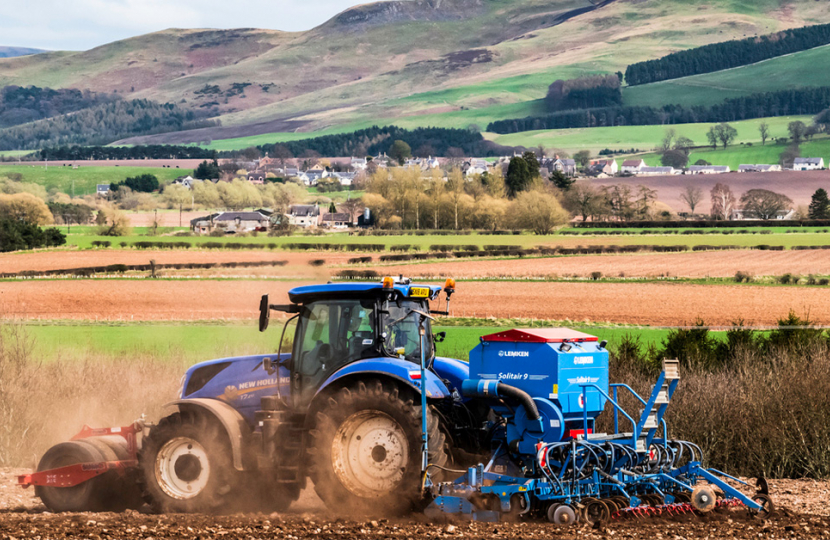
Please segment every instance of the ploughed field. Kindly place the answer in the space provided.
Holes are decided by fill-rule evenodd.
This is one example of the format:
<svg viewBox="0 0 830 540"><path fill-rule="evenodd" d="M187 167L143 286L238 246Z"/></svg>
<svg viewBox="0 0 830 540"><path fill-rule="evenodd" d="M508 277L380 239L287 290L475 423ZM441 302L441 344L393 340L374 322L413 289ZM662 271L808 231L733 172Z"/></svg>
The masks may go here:
<svg viewBox="0 0 830 540"><path fill-rule="evenodd" d="M830 508L826 503L830 487L828 481L788 480L770 481L771 493L779 509L770 520L764 522L748 517L743 510L723 510L703 516L688 515L620 521L614 520L594 528L578 524L571 527L561 527L544 522L472 523L461 521L431 521L421 515L392 519L340 516L323 507L311 490L307 490L289 512L282 514L242 513L216 516L196 515L157 515L131 511L123 513L77 513L51 514L34 498L32 489L24 490L13 485L14 477L25 469L0 469L0 538L138 538L171 539L214 538L238 539L279 538L325 539L364 538L406 539L431 537L476 539L625 538L651 539L668 538L825 538L830 535Z"/></svg>
<svg viewBox="0 0 830 540"><path fill-rule="evenodd" d="M773 324L792 309L819 324L830 324L830 287L781 287L738 285L704 285L681 283L492 282L460 282L451 305L452 316L522 318L661 325L680 325L691 323L699 317L710 324L727 325L739 319L756 324ZM325 282L325 276L313 277L314 268L308 267L309 281L229 280L88 280L73 279L10 281L0 282L0 312L5 317L123 321L154 320L252 319L256 317L260 296L267 293L276 301L282 301L290 288L298 285Z"/></svg>

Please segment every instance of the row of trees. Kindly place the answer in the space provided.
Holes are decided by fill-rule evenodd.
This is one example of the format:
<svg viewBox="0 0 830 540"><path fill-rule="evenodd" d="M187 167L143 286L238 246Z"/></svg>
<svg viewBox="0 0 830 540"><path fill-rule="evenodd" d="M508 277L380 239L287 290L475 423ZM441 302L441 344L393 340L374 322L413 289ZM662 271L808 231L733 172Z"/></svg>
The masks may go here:
<svg viewBox="0 0 830 540"><path fill-rule="evenodd" d="M545 101L547 109L551 112L574 109L584 109L622 105L621 80L617 75L595 75L566 80L557 80L549 86Z"/></svg>
<svg viewBox="0 0 830 540"><path fill-rule="evenodd" d="M499 147L485 141L479 132L466 129L428 128L406 129L395 126L373 127L348 133L329 135L288 142L257 146L258 150L278 159L285 159L307 155L326 156L367 156L388 152L395 141L402 141L418 154L437 156L497 155ZM226 153L226 157L236 157L237 153Z"/></svg>
<svg viewBox="0 0 830 540"><path fill-rule="evenodd" d="M625 73L625 81L631 86L693 75L718 71L745 65L771 58L809 49L830 43L830 23L782 31L772 34L712 44L673 53L659 59L646 61L629 65Z"/></svg>
<svg viewBox="0 0 830 540"><path fill-rule="evenodd" d="M486 130L502 134L533 130L632 125L649 125L729 122L757 118L821 113L830 107L830 87L816 87L763 93L737 98L726 99L723 103L710 106L700 106L666 105L662 107L610 107L573 111L565 111L541 116L502 120L491 122Z"/></svg>
<svg viewBox="0 0 830 540"><path fill-rule="evenodd" d="M40 120L27 124L0 129L0 150L36 149L46 145L103 145L127 137L214 126L217 122L202 118L199 113L182 109L173 103L162 104L148 100L134 100L128 101L119 99L91 107L72 113Z"/></svg>
<svg viewBox="0 0 830 540"><path fill-rule="evenodd" d="M129 146L46 146L35 154L42 160L112 160L135 159L202 159L215 160L217 156L217 151L196 146L140 145Z"/></svg>
<svg viewBox="0 0 830 540"><path fill-rule="evenodd" d="M792 209L793 201L785 195L763 189L751 189L742 194L739 200L735 197L730 187L722 183L717 183L710 192L711 202L711 214L714 219L730 220L738 206L738 201L743 217L763 220L776 219L780 213Z"/></svg>

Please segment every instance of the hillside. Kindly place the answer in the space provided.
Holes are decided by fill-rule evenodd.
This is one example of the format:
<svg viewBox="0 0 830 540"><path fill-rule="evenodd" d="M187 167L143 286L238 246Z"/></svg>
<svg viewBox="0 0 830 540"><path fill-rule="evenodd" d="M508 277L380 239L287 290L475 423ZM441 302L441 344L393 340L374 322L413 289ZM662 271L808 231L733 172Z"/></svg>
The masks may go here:
<svg viewBox="0 0 830 540"><path fill-rule="evenodd" d="M22 56L38 54L44 52L44 50L31 48L20 47L4 46L0 46L0 58L10 58Z"/></svg>
<svg viewBox="0 0 830 540"><path fill-rule="evenodd" d="M547 0L413 0L376 3L350 8L313 30L292 33L257 29L217 30L168 30L116 42L83 52L52 52L0 61L0 86L14 84L61 88L78 88L173 103L196 110L216 110L223 127L123 141L131 143L164 142L174 143L239 138L242 145L252 136L276 133L338 132L391 123L407 127L430 125L450 127L485 126L492 120L533 115L549 84L556 78L624 70L627 64L700 45L830 21L822 4L811 0L745 2L741 0ZM710 99L719 98L719 89L706 89ZM641 99L626 89L626 101Z"/></svg>

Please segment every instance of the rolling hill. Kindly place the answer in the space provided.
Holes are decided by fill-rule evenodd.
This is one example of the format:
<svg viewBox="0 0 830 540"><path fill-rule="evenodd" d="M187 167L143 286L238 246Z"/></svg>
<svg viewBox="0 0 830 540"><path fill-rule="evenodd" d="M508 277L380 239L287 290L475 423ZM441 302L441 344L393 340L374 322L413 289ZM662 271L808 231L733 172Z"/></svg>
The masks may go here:
<svg viewBox="0 0 830 540"><path fill-rule="evenodd" d="M22 56L32 55L41 53L46 51L40 49L28 48L22 47L0 46L0 58L10 58Z"/></svg>
<svg viewBox="0 0 830 540"><path fill-rule="evenodd" d="M410 0L369 4L349 9L306 33L255 29L217 30L168 30L112 43L85 52L54 52L0 60L0 85L35 85L53 88L80 88L172 103L197 110L216 110L223 127L122 141L128 143L166 142L175 143L229 139L227 146L240 147L255 138L269 141L311 133L348 131L372 125L393 123L405 127L430 125L450 127L485 126L490 120L533 115L553 79L623 70L628 63L658 57L679 49L830 21L823 4L812 0L691 0ZM668 99L676 93L669 81L626 90L625 100L643 100L648 86L668 85L662 92ZM719 99L721 90L713 83L695 99Z"/></svg>

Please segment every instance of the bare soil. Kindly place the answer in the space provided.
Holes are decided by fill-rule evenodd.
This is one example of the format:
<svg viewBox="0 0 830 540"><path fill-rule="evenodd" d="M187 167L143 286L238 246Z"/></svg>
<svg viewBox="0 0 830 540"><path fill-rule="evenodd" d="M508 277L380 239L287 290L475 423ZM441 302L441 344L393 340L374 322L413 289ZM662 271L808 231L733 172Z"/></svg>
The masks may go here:
<svg viewBox="0 0 830 540"><path fill-rule="evenodd" d="M480 539L619 538L655 539L668 538L825 538L830 536L830 521L827 503L828 483L799 480L771 481L771 492L778 509L770 520L763 522L749 517L741 509L725 510L701 516L662 517L630 521L612 521L594 528L584 525L561 527L543 522L479 523L445 520L433 522L421 515L392 519L358 519L353 516L339 516L322 507L308 489L290 511L283 514L239 514L219 516L195 515L156 515L133 511L122 513L81 513L51 514L34 498L32 489L24 490L14 485L15 475L26 471L0 468L0 538L7 540L22 538L218 538L233 539L270 538L317 538L321 539L366 538L406 539L427 537Z"/></svg>
<svg viewBox="0 0 830 540"><path fill-rule="evenodd" d="M600 179L591 181L596 185L629 184L634 190L639 184L657 190L659 200L669 205L677 212L688 211L689 207L681 198L681 194L687 185L692 184L702 189L705 197L695 209L697 213L705 214L711 211L710 191L718 182L729 185L736 198L749 189L765 189L785 194L793 200L795 206L808 205L815 190L827 184L828 171L784 171L764 173L739 173L735 172L724 174L687 176L683 175Z"/></svg>
<svg viewBox="0 0 830 540"><path fill-rule="evenodd" d="M784 273L830 275L830 250L812 250L779 252L771 251L741 250L736 251L673 253L652 253L621 255L586 255L569 257L539 258L511 260L461 260L397 266L380 266L376 268L379 272L394 275L402 274L413 277L435 277L448 276L471 279L486 278L573 276L588 277L593 272L600 272L607 277L659 277L663 276L699 278L712 277L733 277L739 270L755 276L783 275Z"/></svg>
<svg viewBox="0 0 830 540"><path fill-rule="evenodd" d="M469 282L459 283L452 304L452 315L457 316L494 317L514 317L595 322L611 322L656 325L684 325L700 317L709 324L729 325L738 318L752 324L773 324L792 309L819 324L830 324L830 288L796 286L782 287L735 285L699 285L671 283ZM256 317L260 296L267 293L274 299L284 299L289 289L297 285L326 282L328 270L307 266L307 281L177 280L77 280L73 279L0 282L0 317L17 317L39 319L128 320L162 320L251 319Z"/></svg>

